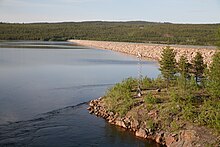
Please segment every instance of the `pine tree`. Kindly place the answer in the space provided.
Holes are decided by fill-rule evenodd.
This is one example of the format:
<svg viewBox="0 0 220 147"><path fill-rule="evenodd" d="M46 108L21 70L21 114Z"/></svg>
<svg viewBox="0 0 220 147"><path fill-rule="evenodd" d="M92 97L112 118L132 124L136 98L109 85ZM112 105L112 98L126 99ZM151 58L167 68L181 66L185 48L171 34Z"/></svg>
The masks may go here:
<svg viewBox="0 0 220 147"><path fill-rule="evenodd" d="M220 48L220 28L217 33L217 41L216 45Z"/></svg>
<svg viewBox="0 0 220 147"><path fill-rule="evenodd" d="M214 55L213 60L213 61L210 67L209 78L208 87L210 94L215 98L219 98L220 100L220 52L218 52Z"/></svg>
<svg viewBox="0 0 220 147"><path fill-rule="evenodd" d="M186 84L187 80L190 76L189 74L190 64L187 59L185 55L182 55L180 58L178 65L178 70L180 74L180 78L181 82L183 85L184 89L186 88Z"/></svg>
<svg viewBox="0 0 220 147"><path fill-rule="evenodd" d="M164 79L165 79L167 83L167 88L169 84L175 77L176 71L176 62L175 58L176 52L175 54L174 50L169 47L165 47L163 50L161 57L161 60L159 61L160 65L160 70L162 74Z"/></svg>
<svg viewBox="0 0 220 147"><path fill-rule="evenodd" d="M192 62L192 69L193 67L192 72L194 74L196 81L196 83L202 82L201 81L203 78L204 73L206 66L203 61L203 58L201 53L199 52L198 51Z"/></svg>
<svg viewBox="0 0 220 147"><path fill-rule="evenodd" d="M185 78L188 78L189 76L190 63L188 61L185 55L182 55L180 58L178 65L178 69L180 73L181 76Z"/></svg>

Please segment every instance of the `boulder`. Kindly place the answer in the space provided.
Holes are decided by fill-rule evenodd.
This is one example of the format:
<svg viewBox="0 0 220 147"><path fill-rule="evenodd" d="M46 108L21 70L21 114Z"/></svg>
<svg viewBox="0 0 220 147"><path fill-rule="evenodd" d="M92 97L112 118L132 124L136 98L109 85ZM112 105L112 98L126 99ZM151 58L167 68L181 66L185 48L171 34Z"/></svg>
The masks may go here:
<svg viewBox="0 0 220 147"><path fill-rule="evenodd" d="M111 116L114 116L114 113L113 112L109 112L110 117Z"/></svg>
<svg viewBox="0 0 220 147"><path fill-rule="evenodd" d="M93 104L93 101L90 101L89 106L91 107L95 106Z"/></svg>
<svg viewBox="0 0 220 147"><path fill-rule="evenodd" d="M135 131L136 129L137 131L139 127L139 123L136 119L132 119L134 120L130 122L131 124L131 129Z"/></svg>
<svg viewBox="0 0 220 147"><path fill-rule="evenodd" d="M167 147L171 147L171 145L175 142L176 142L175 136L174 138L172 135L169 135L165 137L165 143Z"/></svg>
<svg viewBox="0 0 220 147"><path fill-rule="evenodd" d="M135 134L137 137L146 138L147 138L147 134L145 130L146 129L141 128L137 130Z"/></svg>
<svg viewBox="0 0 220 147"><path fill-rule="evenodd" d="M162 144L164 136L164 132L159 132L161 133L157 133L155 139L156 142L160 144Z"/></svg>
<svg viewBox="0 0 220 147"><path fill-rule="evenodd" d="M115 125L125 128L127 128L124 122L125 121L120 120L116 120L115 123Z"/></svg>
<svg viewBox="0 0 220 147"><path fill-rule="evenodd" d="M123 120L126 127L126 128L130 129L131 127L131 123L130 119L126 117L124 120Z"/></svg>
<svg viewBox="0 0 220 147"><path fill-rule="evenodd" d="M181 146L182 147L194 147L194 143L198 138L195 131L193 130L184 130L180 132L179 141L172 144L171 147Z"/></svg>
<svg viewBox="0 0 220 147"><path fill-rule="evenodd" d="M167 147L192 147L196 146L194 144L195 141L199 139L197 136L195 131L193 130L184 130L180 132L178 136L173 134L171 134L166 137L165 138L166 143ZM179 137L179 138L176 137L180 136Z"/></svg>
<svg viewBox="0 0 220 147"><path fill-rule="evenodd" d="M182 132L181 130L181 135L180 136L182 140L186 140L192 142L196 140L197 138L196 131L192 130L183 130Z"/></svg>
<svg viewBox="0 0 220 147"><path fill-rule="evenodd" d="M94 113L94 110L92 110L88 112L91 114Z"/></svg>

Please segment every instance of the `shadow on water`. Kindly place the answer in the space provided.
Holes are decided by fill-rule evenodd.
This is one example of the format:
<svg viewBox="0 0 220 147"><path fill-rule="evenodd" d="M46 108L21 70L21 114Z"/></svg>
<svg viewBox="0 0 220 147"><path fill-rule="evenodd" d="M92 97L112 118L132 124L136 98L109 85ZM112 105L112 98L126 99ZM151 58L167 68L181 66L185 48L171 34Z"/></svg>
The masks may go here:
<svg viewBox="0 0 220 147"><path fill-rule="evenodd" d="M30 48L34 49L38 48L47 49L86 49L86 47L78 45L74 43L63 41L58 42L52 41L44 42L46 41L3 41L5 42L0 42L0 48L19 48L26 49L24 48L32 49Z"/></svg>
<svg viewBox="0 0 220 147"><path fill-rule="evenodd" d="M84 85L80 85L67 87L60 87L52 89L53 90L60 90L73 89L71 90L77 89L90 88L99 87L112 86L115 84L93 84L87 85L88 84Z"/></svg>
<svg viewBox="0 0 220 147"><path fill-rule="evenodd" d="M0 146L64 146L138 146L159 147L159 145L151 141L147 141L139 138L135 138L133 133L120 128L109 124L103 119L89 114L86 109L88 106L88 102L84 102L74 106L70 106L60 109L55 110L39 115L35 118L31 120L14 122L15 123L9 123L4 125L0 125Z"/></svg>

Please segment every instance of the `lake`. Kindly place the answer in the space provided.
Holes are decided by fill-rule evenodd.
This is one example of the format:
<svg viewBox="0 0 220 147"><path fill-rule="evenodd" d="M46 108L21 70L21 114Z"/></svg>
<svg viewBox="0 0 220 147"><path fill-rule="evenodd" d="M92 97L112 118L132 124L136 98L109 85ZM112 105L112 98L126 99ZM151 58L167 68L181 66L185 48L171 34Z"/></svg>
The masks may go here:
<svg viewBox="0 0 220 147"><path fill-rule="evenodd" d="M138 61L136 57L123 54L111 51L84 47L68 42L52 42L30 41L22 41L18 42L0 42L0 136L0 146L159 146L151 141L143 140L135 137L132 133L107 123L104 119L89 114L86 109L88 101L104 95L107 89L126 78L131 77L137 77L138 69ZM142 71L143 75L153 78L160 74L157 62L153 61L142 61Z"/></svg>

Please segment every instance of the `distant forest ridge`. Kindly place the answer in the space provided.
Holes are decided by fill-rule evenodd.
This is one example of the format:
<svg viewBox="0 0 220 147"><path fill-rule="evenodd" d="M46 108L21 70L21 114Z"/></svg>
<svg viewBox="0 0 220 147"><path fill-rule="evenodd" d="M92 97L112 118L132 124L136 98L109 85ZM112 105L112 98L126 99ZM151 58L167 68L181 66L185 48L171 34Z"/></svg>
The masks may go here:
<svg viewBox="0 0 220 147"><path fill-rule="evenodd" d="M22 24L20 23L0 23L0 40L33 40L56 41L62 41L70 39L85 40L109 41L126 42L151 43L166 44L196 45L215 46L218 40L217 37L217 33L220 27L220 24L175 24L167 22L161 23L153 22L137 21L117 22L95 21L87 21L85 22L71 22L49 23L26 23Z"/></svg>

